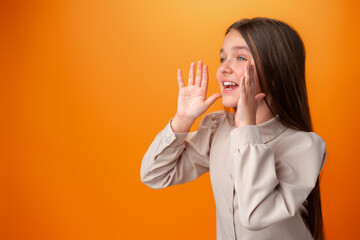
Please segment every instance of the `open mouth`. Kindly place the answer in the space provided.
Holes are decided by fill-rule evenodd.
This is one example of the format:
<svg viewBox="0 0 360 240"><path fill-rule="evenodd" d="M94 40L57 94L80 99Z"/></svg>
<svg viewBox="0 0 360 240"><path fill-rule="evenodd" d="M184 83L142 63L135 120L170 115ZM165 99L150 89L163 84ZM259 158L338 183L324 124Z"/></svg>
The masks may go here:
<svg viewBox="0 0 360 240"><path fill-rule="evenodd" d="M232 82L225 82L223 83L224 87L224 91L228 92L233 90L239 86L239 85Z"/></svg>

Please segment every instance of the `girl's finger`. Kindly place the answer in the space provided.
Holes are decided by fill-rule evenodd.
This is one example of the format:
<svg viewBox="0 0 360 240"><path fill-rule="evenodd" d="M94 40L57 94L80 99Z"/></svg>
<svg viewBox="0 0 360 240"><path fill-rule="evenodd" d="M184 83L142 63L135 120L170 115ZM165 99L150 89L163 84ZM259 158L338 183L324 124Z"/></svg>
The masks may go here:
<svg viewBox="0 0 360 240"><path fill-rule="evenodd" d="M250 61L247 61L245 67L245 92L248 93L249 93L250 89L251 76L250 75Z"/></svg>
<svg viewBox="0 0 360 240"><path fill-rule="evenodd" d="M196 86L200 87L201 83L202 74L202 70L203 66L202 61L198 61L197 70L196 78L195 83Z"/></svg>
<svg viewBox="0 0 360 240"><path fill-rule="evenodd" d="M178 83L179 85L179 89L184 87L184 81L183 83L182 73L181 69L178 69L177 74Z"/></svg>
<svg viewBox="0 0 360 240"><path fill-rule="evenodd" d="M195 62L192 62L190 65L189 77L188 82L188 86L193 85L194 85L194 76L195 66Z"/></svg>
<svg viewBox="0 0 360 240"><path fill-rule="evenodd" d="M222 97L223 96L219 93L216 93L214 94L207 99L205 101L206 106L208 107L212 105L218 98Z"/></svg>
<svg viewBox="0 0 360 240"><path fill-rule="evenodd" d="M254 95L255 87L255 82L254 75L255 67L254 65L250 65L249 74L249 81L250 79L249 87L250 85L249 91L251 92L248 92L252 95Z"/></svg>
<svg viewBox="0 0 360 240"><path fill-rule="evenodd" d="M246 99L247 95L246 96L245 81L246 77L244 75L240 80L239 89L240 87L240 100L244 103L246 103Z"/></svg>
<svg viewBox="0 0 360 240"><path fill-rule="evenodd" d="M203 66L202 75L202 79L200 87L204 89L206 94L207 90L208 82L208 68L206 64L204 65Z"/></svg>

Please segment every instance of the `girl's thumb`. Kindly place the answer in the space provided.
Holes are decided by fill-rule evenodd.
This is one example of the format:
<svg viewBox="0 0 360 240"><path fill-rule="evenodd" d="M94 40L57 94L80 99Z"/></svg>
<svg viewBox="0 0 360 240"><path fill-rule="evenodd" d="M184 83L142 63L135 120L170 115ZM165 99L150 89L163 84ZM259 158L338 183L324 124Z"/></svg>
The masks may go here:
<svg viewBox="0 0 360 240"><path fill-rule="evenodd" d="M260 93L255 96L256 106L258 106L260 102L264 99L265 95L265 93Z"/></svg>

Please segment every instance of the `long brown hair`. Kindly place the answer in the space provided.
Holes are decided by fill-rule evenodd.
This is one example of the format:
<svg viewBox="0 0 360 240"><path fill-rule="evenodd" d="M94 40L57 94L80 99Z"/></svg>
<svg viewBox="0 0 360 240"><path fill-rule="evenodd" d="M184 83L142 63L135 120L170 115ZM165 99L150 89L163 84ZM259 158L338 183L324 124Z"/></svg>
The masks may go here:
<svg viewBox="0 0 360 240"><path fill-rule="evenodd" d="M305 50L304 45L298 33L287 24L281 21L273 19L256 17L251 19L243 19L234 23L227 29L226 34L232 30L236 30L242 35L248 46L254 59L260 86L263 93L271 95L271 106L264 97L264 99L271 112L285 125L290 128L309 132L313 131L308 102L305 78ZM314 239L319 240L324 240L323 226L319 182L319 176L314 188L307 198L308 202L307 208L308 212L307 223Z"/></svg>

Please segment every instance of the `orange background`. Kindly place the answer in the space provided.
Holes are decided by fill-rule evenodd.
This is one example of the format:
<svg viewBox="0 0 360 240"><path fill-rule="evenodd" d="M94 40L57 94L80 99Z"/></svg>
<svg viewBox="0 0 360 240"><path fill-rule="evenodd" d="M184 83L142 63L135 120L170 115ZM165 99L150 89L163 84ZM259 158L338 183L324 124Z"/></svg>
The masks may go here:
<svg viewBox="0 0 360 240"><path fill-rule="evenodd" d="M360 114L358 93L360 88L359 1L309 0L285 1L276 0L228 1L191 0L163 1L125 1L117 0L81 1L61 0L57 1L34 0L30 1L1 1L0 6L0 82L1 126L0 159L0 203L0 239L215 239L215 206L208 173L191 183L160 190L152 190L140 182L140 165L144 154L156 135L176 112L178 86L175 71L181 67L186 77L190 62L201 59L209 65L210 77L208 96L219 91L214 74L219 64L219 52L226 28L240 18L262 16L280 19L295 27L303 38L307 52L306 70L311 111L315 130L327 143L328 155L321 181L323 210L327 239L359 239L360 192L359 183L359 130ZM223 109L220 99L206 113ZM193 129L199 125L199 118Z"/></svg>

